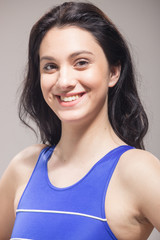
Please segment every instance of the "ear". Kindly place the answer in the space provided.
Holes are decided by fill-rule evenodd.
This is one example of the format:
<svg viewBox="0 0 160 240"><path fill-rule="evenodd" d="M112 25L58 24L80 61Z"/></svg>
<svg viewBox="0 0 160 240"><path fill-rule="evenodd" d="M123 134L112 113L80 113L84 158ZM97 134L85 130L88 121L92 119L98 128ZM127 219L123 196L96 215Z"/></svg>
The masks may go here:
<svg viewBox="0 0 160 240"><path fill-rule="evenodd" d="M110 75L109 80L108 87L114 87L118 81L120 76L121 70L121 65L120 64L116 66L111 66L110 69Z"/></svg>

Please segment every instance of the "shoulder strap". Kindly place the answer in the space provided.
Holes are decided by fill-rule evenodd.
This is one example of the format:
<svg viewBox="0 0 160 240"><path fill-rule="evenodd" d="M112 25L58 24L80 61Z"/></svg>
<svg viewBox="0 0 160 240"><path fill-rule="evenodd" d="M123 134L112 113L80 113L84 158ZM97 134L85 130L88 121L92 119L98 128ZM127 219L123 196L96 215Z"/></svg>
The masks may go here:
<svg viewBox="0 0 160 240"><path fill-rule="evenodd" d="M43 148L40 153L36 164L29 180L21 197L18 205L18 209L26 206L28 200L25 199L28 199L28 196L32 196L33 192L34 194L35 189L37 189L39 185L42 181L43 178L44 180L45 172L45 168L46 164L45 164L48 160L51 155L53 151L53 147L48 147Z"/></svg>

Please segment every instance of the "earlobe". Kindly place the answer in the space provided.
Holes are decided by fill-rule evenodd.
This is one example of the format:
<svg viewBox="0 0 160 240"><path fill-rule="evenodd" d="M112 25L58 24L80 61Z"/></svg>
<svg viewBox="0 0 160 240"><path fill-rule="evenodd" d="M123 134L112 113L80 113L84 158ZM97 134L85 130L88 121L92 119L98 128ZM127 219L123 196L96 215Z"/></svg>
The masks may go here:
<svg viewBox="0 0 160 240"><path fill-rule="evenodd" d="M114 87L118 81L120 76L121 70L121 65L117 65L119 66L111 66L110 69L110 77L108 85L108 87Z"/></svg>

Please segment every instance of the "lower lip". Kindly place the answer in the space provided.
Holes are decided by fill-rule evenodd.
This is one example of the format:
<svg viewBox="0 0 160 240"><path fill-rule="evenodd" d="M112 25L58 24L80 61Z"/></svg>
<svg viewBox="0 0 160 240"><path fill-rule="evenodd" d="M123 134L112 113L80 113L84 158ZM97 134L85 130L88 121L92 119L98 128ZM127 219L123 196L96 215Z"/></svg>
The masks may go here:
<svg viewBox="0 0 160 240"><path fill-rule="evenodd" d="M82 95L82 96L75 100L69 102L61 101L59 97L57 97L59 104L64 107L71 107L77 104L84 98L85 94Z"/></svg>

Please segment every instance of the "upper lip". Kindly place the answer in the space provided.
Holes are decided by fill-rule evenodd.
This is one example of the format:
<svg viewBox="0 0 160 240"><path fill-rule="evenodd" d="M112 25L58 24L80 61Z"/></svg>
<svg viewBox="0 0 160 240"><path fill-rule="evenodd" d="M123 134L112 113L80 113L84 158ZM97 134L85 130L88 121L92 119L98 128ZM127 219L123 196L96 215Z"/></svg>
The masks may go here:
<svg viewBox="0 0 160 240"><path fill-rule="evenodd" d="M83 92L79 92L69 93L58 94L55 96L62 97L70 97L78 95L81 95L85 93L84 90Z"/></svg>

